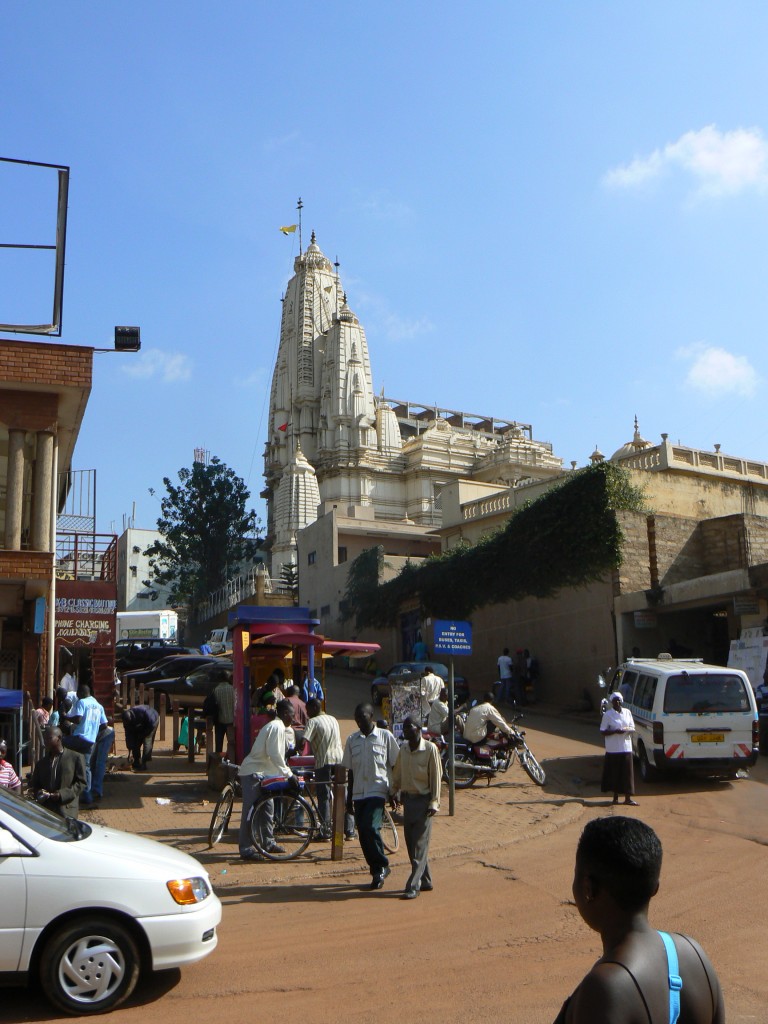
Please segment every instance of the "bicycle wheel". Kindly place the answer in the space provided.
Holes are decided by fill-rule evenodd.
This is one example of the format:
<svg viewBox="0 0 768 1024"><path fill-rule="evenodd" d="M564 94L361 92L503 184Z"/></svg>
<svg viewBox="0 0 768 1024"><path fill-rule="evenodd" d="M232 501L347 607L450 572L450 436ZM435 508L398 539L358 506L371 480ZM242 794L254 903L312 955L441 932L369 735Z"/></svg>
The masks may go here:
<svg viewBox="0 0 768 1024"><path fill-rule="evenodd" d="M388 809L386 807L383 813L381 829L381 836L385 851L389 854L395 853L399 847L399 834L395 823Z"/></svg>
<svg viewBox="0 0 768 1024"><path fill-rule="evenodd" d="M314 814L310 805L304 798L286 793L278 793L271 797L263 795L253 808L250 821L253 843L258 852L266 858L275 861L287 861L300 856L308 846L314 834L316 826Z"/></svg>
<svg viewBox="0 0 768 1024"><path fill-rule="evenodd" d="M546 773L526 744L519 753L519 757L521 765L533 782L542 787L546 780Z"/></svg>
<svg viewBox="0 0 768 1024"><path fill-rule="evenodd" d="M208 832L208 838L209 848L213 848L221 839L228 827L235 798L235 786L228 781L223 788L215 806L211 819Z"/></svg>

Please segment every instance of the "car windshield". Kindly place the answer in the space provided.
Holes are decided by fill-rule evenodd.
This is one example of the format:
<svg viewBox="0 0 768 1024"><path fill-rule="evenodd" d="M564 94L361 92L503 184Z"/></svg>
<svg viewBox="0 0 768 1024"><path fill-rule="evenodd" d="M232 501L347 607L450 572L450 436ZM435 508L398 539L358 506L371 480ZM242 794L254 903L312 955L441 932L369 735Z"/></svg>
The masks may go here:
<svg viewBox="0 0 768 1024"><path fill-rule="evenodd" d="M739 676L725 673L682 673L668 677L663 707L666 713L686 713L701 714L711 712L745 712L751 710L744 682Z"/></svg>
<svg viewBox="0 0 768 1024"><path fill-rule="evenodd" d="M0 786L0 814L20 823L45 838L60 842L73 842L86 838L93 832L90 826L75 819L62 817L29 800L20 797ZM8 821L8 827L12 830L12 824Z"/></svg>

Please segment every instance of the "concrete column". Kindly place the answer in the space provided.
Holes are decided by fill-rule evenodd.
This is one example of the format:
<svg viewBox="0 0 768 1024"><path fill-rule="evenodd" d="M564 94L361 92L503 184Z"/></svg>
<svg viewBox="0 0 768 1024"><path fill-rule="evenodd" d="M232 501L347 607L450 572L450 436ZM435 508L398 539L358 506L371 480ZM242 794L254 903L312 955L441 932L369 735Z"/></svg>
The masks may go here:
<svg viewBox="0 0 768 1024"><path fill-rule="evenodd" d="M36 458L34 468L34 494L31 539L32 551L50 551L50 524L52 492L54 435L46 431L39 431L36 436L37 442Z"/></svg>
<svg viewBox="0 0 768 1024"><path fill-rule="evenodd" d="M6 498L5 547L9 550L19 551L21 547L21 540L23 505L24 468L25 464L24 449L25 431L17 429L9 429L9 435Z"/></svg>

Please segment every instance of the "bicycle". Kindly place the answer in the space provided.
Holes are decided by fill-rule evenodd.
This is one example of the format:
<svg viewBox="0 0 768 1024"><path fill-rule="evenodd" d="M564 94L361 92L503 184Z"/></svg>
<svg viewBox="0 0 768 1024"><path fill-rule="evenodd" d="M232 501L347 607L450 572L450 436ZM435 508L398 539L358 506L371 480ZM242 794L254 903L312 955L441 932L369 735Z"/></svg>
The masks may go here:
<svg viewBox="0 0 768 1024"><path fill-rule="evenodd" d="M301 790L297 793L285 792L286 785L280 786L281 780L277 780L277 785L262 784L262 794L252 809L249 817L254 845L259 853L271 860L287 860L297 858L316 836L326 838L320 819L315 794L310 790ZM222 761L229 775L214 808L208 831L209 848L214 848L228 829L235 800L242 795L237 765ZM385 807L382 823L382 840L387 854L395 853L399 847L399 832L389 812ZM284 847L286 853L278 854L266 848L262 838L268 822L268 809L264 805L270 801L273 805L273 828L274 842ZM302 781L313 779L314 773L309 769L296 773Z"/></svg>
<svg viewBox="0 0 768 1024"><path fill-rule="evenodd" d="M209 848L213 848L221 839L228 828L235 799L242 796L242 791L240 783L237 765L227 761L222 761L222 766L228 771L228 780L223 787L215 805L208 831L208 838Z"/></svg>
<svg viewBox="0 0 768 1024"><path fill-rule="evenodd" d="M251 834L254 846L261 855L270 860L290 860L300 856L311 842L317 840L324 841L332 838L321 822L315 792L306 784L314 780L314 769L299 769L295 773L299 780L299 792L293 791L294 781L281 779L263 781L261 785L262 795L256 803L250 816ZM381 831L383 845L388 854L394 854L399 847L399 833L389 811L385 806L383 813ZM269 828L270 804L272 804L272 829ZM275 845L264 841L271 834Z"/></svg>

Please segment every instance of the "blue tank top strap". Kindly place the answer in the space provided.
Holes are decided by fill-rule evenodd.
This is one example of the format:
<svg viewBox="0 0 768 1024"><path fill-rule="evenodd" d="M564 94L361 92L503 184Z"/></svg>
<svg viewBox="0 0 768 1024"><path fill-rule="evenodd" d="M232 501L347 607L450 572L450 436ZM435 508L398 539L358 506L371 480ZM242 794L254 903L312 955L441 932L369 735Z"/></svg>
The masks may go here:
<svg viewBox="0 0 768 1024"><path fill-rule="evenodd" d="M667 932L658 931L665 947L668 964L668 978L670 994L669 1005L669 1018L670 1024L677 1024L680 1012L680 992L682 988L682 980L679 974L678 956L672 938Z"/></svg>

